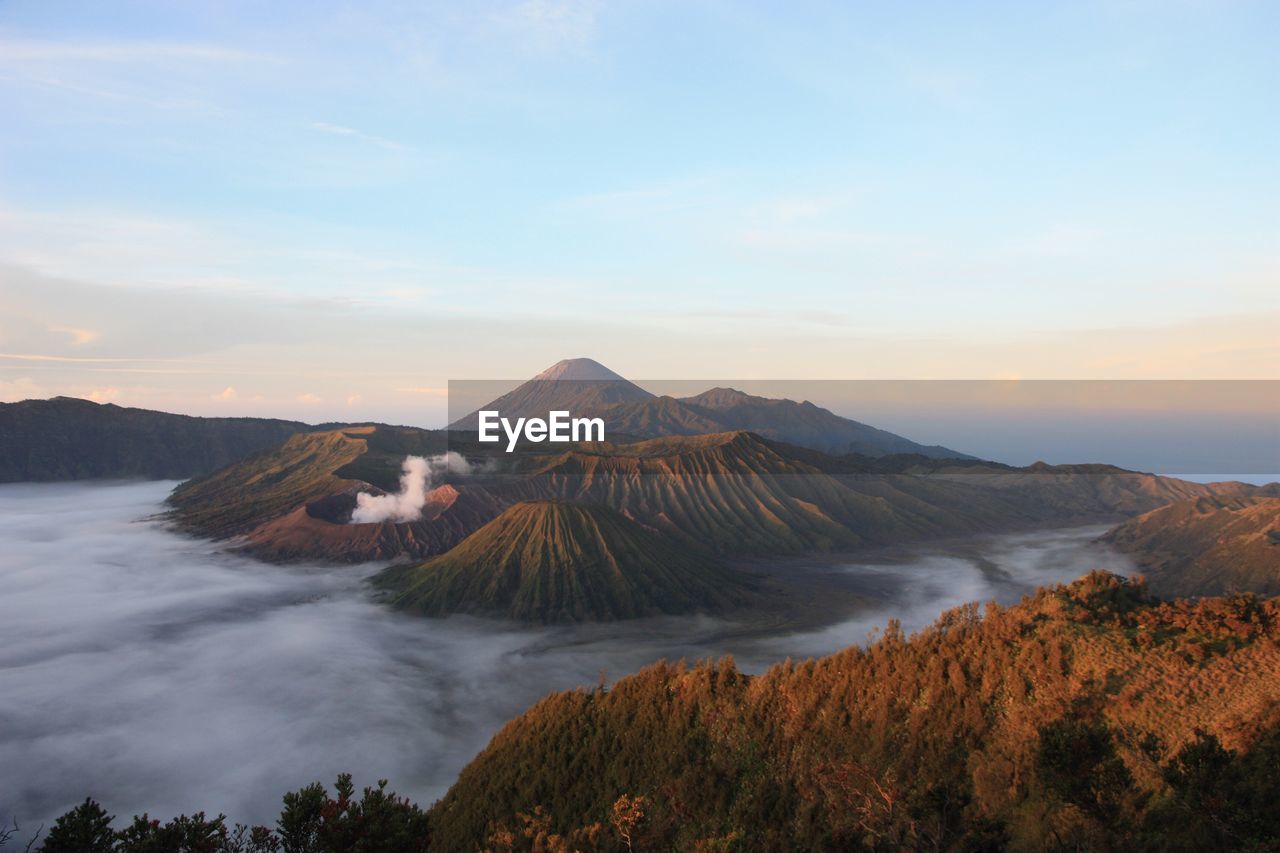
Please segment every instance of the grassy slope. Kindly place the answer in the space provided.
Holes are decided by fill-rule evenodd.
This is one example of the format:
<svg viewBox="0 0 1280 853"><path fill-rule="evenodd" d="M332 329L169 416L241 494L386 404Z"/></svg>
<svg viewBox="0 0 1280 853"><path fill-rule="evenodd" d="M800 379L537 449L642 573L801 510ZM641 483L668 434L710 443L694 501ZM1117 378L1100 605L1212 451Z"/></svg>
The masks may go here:
<svg viewBox="0 0 1280 853"><path fill-rule="evenodd" d="M1244 590L1267 594L1280 594L1280 497L1252 497L1220 498L1202 497L1167 505L1116 527L1104 539L1129 554L1148 572L1150 584L1158 593L1172 595L1212 595Z"/></svg>
<svg viewBox="0 0 1280 853"><path fill-rule="evenodd" d="M620 619L663 613L718 610L743 600L746 584L740 576L707 557L690 551L605 507L530 501L512 506L447 553L417 565L394 567L379 575L378 584L391 592L393 606L435 616L452 612L489 613L517 619L547 622Z"/></svg>
<svg viewBox="0 0 1280 853"><path fill-rule="evenodd" d="M281 515L298 506L365 482L384 491L397 491L405 455L430 455L445 452L448 439L440 432L412 428L366 425L295 435L280 445L177 488L170 499L178 521L205 535L222 536L243 533L262 522Z"/></svg>
<svg viewBox="0 0 1280 853"><path fill-rule="evenodd" d="M244 533L263 521L280 516L301 504L329 495L350 484L334 472L354 462L367 451L367 438L373 431L373 427L357 427L352 429L294 435L281 445L202 478L182 484L170 496L174 519L182 526L203 535L223 537Z"/></svg>

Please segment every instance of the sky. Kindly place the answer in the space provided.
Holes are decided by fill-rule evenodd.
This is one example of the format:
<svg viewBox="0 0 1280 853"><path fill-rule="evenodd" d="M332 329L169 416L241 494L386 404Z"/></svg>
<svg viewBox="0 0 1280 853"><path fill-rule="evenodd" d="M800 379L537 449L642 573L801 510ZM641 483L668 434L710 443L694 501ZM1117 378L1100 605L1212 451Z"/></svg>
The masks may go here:
<svg viewBox="0 0 1280 853"><path fill-rule="evenodd" d="M527 377L563 357L590 356L635 379L1280 379L1280 50L1280 5L1265 2L1112 0L1072 3L792 3L533 0L463 3L76 2L0 0L0 401L64 394L183 412L443 424L448 380Z"/></svg>

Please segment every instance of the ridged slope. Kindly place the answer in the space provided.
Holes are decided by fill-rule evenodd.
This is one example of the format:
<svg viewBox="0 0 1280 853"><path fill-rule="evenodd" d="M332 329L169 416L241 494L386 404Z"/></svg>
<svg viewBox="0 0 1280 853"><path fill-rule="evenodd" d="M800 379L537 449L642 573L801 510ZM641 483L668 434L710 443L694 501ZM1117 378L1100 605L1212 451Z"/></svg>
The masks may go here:
<svg viewBox="0 0 1280 853"><path fill-rule="evenodd" d="M1244 483L1198 483L1101 464L1052 465L1037 463L1023 468L978 464L963 466L935 463L929 476L988 489L1014 500L1027 511L1046 517L1099 518L1139 514L1176 501L1216 495L1250 495L1258 492L1258 488Z"/></svg>
<svg viewBox="0 0 1280 853"><path fill-rule="evenodd" d="M182 526L207 536L224 537L245 533L261 522L285 514L296 507L332 494L356 483L337 476L335 472L368 452L367 440L374 432L374 427L358 427L352 429L294 435L279 446L222 469L208 476L181 484L170 496L174 519Z"/></svg>
<svg viewBox="0 0 1280 853"><path fill-rule="evenodd" d="M829 551L1063 523L1077 523L1120 515L1134 503L1133 496L1122 486L1103 487L1092 476L1070 473L1053 477L1001 468L993 476L981 475L951 477L891 472L875 460L863 460L876 467L867 471L847 458L835 458L740 431L710 435L657 438L631 444L572 451L550 458L522 481L504 486L501 493L521 500L550 499L605 504L645 523L721 553L764 555ZM1151 478L1112 468L1108 478L1118 484ZM1160 504L1159 492L1143 496L1142 510ZM1181 481L1169 481L1173 491Z"/></svg>
<svg viewBox="0 0 1280 853"><path fill-rule="evenodd" d="M392 605L429 616L459 612L498 615L519 620L545 622L607 621L666 613L719 610L741 601L746 590L745 578L703 555L694 553L608 508L542 501L514 504L448 552L420 564L390 568L377 577L376 584L389 592Z"/></svg>
<svg viewBox="0 0 1280 853"><path fill-rule="evenodd" d="M207 477L183 484L170 496L171 518L184 530L216 538L236 537L243 547L264 559L283 561L305 558L352 562L426 556L446 551L510 503L498 500L482 490L442 485L430 494L421 518L411 522L348 524L357 491L395 491L405 455L433 456L447 448L444 434L417 429L368 426L296 435L280 446L223 469Z"/></svg>
<svg viewBox="0 0 1280 853"><path fill-rule="evenodd" d="M1103 539L1133 557L1147 572L1152 589L1165 595L1212 595L1233 592L1252 592L1269 595L1280 594L1280 497L1202 497L1167 505L1116 527Z"/></svg>
<svg viewBox="0 0 1280 853"><path fill-rule="evenodd" d="M885 500L856 493L812 465L788 457L784 449L749 433L737 432L698 436L659 438L594 452L572 451L554 457L525 480L505 487L503 492L519 499L551 499L609 506L697 546L723 553L750 554L782 554L834 550L912 537L914 518L908 513L900 515Z"/></svg>

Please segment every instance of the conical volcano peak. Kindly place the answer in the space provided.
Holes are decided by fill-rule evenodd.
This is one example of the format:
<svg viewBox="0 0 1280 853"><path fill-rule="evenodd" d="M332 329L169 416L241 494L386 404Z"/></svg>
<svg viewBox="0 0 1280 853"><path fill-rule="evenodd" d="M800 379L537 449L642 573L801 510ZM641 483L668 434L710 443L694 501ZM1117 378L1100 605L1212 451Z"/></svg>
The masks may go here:
<svg viewBox="0 0 1280 853"><path fill-rule="evenodd" d="M588 357L561 360L514 389L487 404L483 409L498 411L505 417L546 418L551 411L566 411L577 417L600 416L613 406L648 401L653 395ZM477 428L478 410L455 422L449 428L457 430L473 430Z"/></svg>
<svg viewBox="0 0 1280 853"><path fill-rule="evenodd" d="M573 381L626 381L623 377L591 358L573 358L561 360L535 376L534 381L560 380Z"/></svg>

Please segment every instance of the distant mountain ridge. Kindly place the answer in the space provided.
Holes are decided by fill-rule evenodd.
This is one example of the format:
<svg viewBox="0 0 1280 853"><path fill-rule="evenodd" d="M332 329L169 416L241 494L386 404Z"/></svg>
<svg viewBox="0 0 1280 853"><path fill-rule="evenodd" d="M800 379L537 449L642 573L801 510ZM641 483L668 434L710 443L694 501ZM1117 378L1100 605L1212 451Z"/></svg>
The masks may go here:
<svg viewBox="0 0 1280 853"><path fill-rule="evenodd" d="M655 396L590 358L564 359L481 408L500 411L504 417L544 417L551 410L566 410L577 416L603 417L607 435L622 435L644 438L677 435L693 435L748 430L766 437L835 455L854 453L873 457L897 454L916 454L931 458L974 458L939 445L923 445L887 431L842 417L812 403L761 397L720 386L690 397ZM450 429L475 431L478 421L476 411L450 424Z"/></svg>
<svg viewBox="0 0 1280 853"><path fill-rule="evenodd" d="M122 478L181 479L206 474L277 445L295 433L332 429L339 424L313 425L293 420L245 417L196 417L66 397L0 404L0 482ZM943 447L923 445L836 415L812 404L756 397L728 389L714 389L690 398L657 397L591 359L577 358L558 362L488 406L513 415L543 416L553 408L606 418L606 435L637 438L718 433L748 429L767 437L833 454L856 453L871 456L913 453L932 458L972 458ZM451 425L453 429L476 429L474 414Z"/></svg>
<svg viewBox="0 0 1280 853"><path fill-rule="evenodd" d="M764 436L835 455L854 453L872 457L901 454L917 454L931 458L975 458L939 445L926 446L892 433L835 414L808 401L799 402L755 396L734 389L717 387L692 397L682 398L678 401L700 415L723 424L730 429L749 430Z"/></svg>
<svg viewBox="0 0 1280 853"><path fill-rule="evenodd" d="M59 397L0 404L0 482L119 478L179 479L208 473L241 460L254 453L279 444L292 434L317 428L301 422L261 418L205 418L103 404L77 398Z"/></svg>

